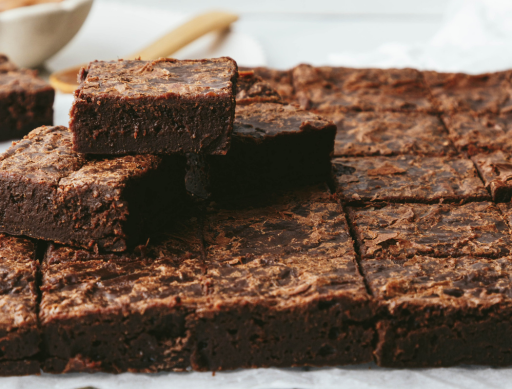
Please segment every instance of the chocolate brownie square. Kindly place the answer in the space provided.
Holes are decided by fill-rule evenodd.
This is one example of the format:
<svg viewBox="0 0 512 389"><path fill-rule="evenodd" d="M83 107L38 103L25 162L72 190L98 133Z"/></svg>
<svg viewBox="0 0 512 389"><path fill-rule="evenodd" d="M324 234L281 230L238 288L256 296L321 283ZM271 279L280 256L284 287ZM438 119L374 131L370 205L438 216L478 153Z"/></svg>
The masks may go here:
<svg viewBox="0 0 512 389"><path fill-rule="evenodd" d="M214 197L230 197L254 191L263 191L327 181L331 175L331 164L330 159L333 151L336 128L334 124L314 114L289 105L273 103L257 103L237 107L231 148L226 156L209 156L205 159L209 167L210 188Z"/></svg>
<svg viewBox="0 0 512 389"><path fill-rule="evenodd" d="M195 153L224 155L229 148L235 108L236 81L238 72L236 62L230 58L223 57L209 60L179 60L163 58L155 61L127 60L93 62L79 74L81 84L75 93L75 98L70 114L70 128L74 136L74 148L76 152L97 154L158 153Z"/></svg>
<svg viewBox="0 0 512 389"><path fill-rule="evenodd" d="M361 266L373 295L381 307L381 315L376 326L378 338L374 354L378 365L390 367L435 367L468 364L503 366L512 364L512 325L510 319L512 313L511 294L512 257L493 259L466 256L457 258L436 258L424 256L415 256L408 259L385 258L361 260Z"/></svg>
<svg viewBox="0 0 512 389"><path fill-rule="evenodd" d="M479 116L469 113L457 113L453 114L443 114L442 118L449 132L449 136L456 148L462 152L466 152L470 155L497 150L502 150L508 152L512 152L512 139L511 135L512 123L512 113L498 115L490 114L484 114Z"/></svg>
<svg viewBox="0 0 512 389"><path fill-rule="evenodd" d="M38 77L36 71L25 69L17 69L15 65L10 62L7 57L0 55L0 141L21 138L36 127L53 124L53 105L55 92L53 88L45 81Z"/></svg>
<svg viewBox="0 0 512 389"><path fill-rule="evenodd" d="M455 150L450 141L442 122L437 116L423 113L379 112L354 112L340 113L322 115L328 119L334 121L337 126L334 155L339 156L384 156L408 154L437 156L454 154Z"/></svg>
<svg viewBox="0 0 512 389"><path fill-rule="evenodd" d="M118 254L98 254L88 251L50 244L42 264L42 295L39 315L43 333L43 370L50 373L83 372L146 372L183 370L189 367L194 339L187 326L187 315L194 310L199 301L205 300L202 283L204 271L200 227L197 218L187 218L178 222L158 240L128 253Z"/></svg>
<svg viewBox="0 0 512 389"><path fill-rule="evenodd" d="M426 82L436 102L437 108L443 112L468 111L476 113L482 113L489 112L496 113L508 111L512 110L512 85L510 80L511 76L510 71L472 75L461 73L441 73L433 71L425 71L423 74Z"/></svg>
<svg viewBox="0 0 512 389"><path fill-rule="evenodd" d="M16 235L22 235L90 248L97 248L108 251L121 251L140 242L145 242L152 232L169 222L183 206L185 200L184 177L184 163L179 156L160 157L152 155L130 155L119 157L92 159L72 151L72 133L63 126L49 127L43 126L33 131L22 140L10 147L0 158L0 231Z"/></svg>
<svg viewBox="0 0 512 389"><path fill-rule="evenodd" d="M39 374L40 370L39 363L37 356L40 350L40 333L37 316L38 308L38 295L36 282L39 265L36 259L36 243L28 239L0 234L0 354L0 376L35 374Z"/></svg>
<svg viewBox="0 0 512 389"><path fill-rule="evenodd" d="M477 201L490 200L489 194L485 188L471 160L457 157L396 156L398 157L389 157L337 158L333 160L337 184L337 194L342 202L351 203L383 201L394 202L416 202L427 203L449 201Z"/></svg>
<svg viewBox="0 0 512 389"><path fill-rule="evenodd" d="M293 69L293 84L295 91L295 98L303 108L311 109L321 112L331 112L351 110L360 111L415 111L434 112L434 106L431 101L430 94L420 72L414 69L360 69L337 67L314 67L310 65L299 65Z"/></svg>
<svg viewBox="0 0 512 389"><path fill-rule="evenodd" d="M198 345L194 360L194 368L200 370L220 370L240 368L277 366L281 367L337 365L369 362L372 358L373 328L371 322L373 315L373 306L357 267L353 245L342 209L331 197L327 188L317 187L286 193L280 197L251 199L249 208L241 208L235 203L229 208L212 208L206 217L204 235L209 278L211 283L207 291L213 303L196 312L196 333Z"/></svg>
<svg viewBox="0 0 512 389"><path fill-rule="evenodd" d="M509 202L512 197L512 185L510 181L512 177L512 159L511 155L502 151L494 151L496 152L475 155L472 158L486 186L490 192L494 201L499 202Z"/></svg>
<svg viewBox="0 0 512 389"><path fill-rule="evenodd" d="M348 208L349 215L362 258L388 258L401 259L410 258L416 255L427 255L435 257L452 257L468 255L497 258L512 254L512 240L509 227L495 204L488 202L475 202L462 205L452 204L437 204L433 205L423 204L376 204L361 208Z"/></svg>

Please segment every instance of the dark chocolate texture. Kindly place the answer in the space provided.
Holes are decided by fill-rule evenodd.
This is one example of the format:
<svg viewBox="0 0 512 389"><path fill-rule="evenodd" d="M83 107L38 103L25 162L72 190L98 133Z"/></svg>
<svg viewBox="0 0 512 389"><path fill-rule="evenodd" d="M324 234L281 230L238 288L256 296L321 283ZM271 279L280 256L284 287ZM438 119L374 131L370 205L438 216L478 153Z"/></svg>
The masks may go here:
<svg viewBox="0 0 512 389"><path fill-rule="evenodd" d="M55 92L51 86L37 76L37 72L25 69L19 69L3 55L0 55L0 141L15 139L20 139L33 129L42 125L53 125L53 105Z"/></svg>
<svg viewBox="0 0 512 389"><path fill-rule="evenodd" d="M0 367L0 376L15 375L38 374L40 370L38 361L36 357L39 351L40 335L37 316L38 308L38 295L36 287L36 279L39 265L36 259L36 244L29 239L9 236L0 233Z"/></svg>
<svg viewBox="0 0 512 389"><path fill-rule="evenodd" d="M16 235L23 235L68 244L111 251L123 251L129 246L147 238L149 233L170 220L183 205L184 197L184 164L179 157L162 158L151 155L140 155L111 158L88 159L72 150L72 135L66 127L40 127L7 150L0 158L0 231Z"/></svg>
<svg viewBox="0 0 512 389"><path fill-rule="evenodd" d="M455 153L442 122L437 116L423 113L377 112L356 112L344 113L340 112L332 114L324 114L325 117L335 122L337 128L334 156L383 156L407 154L441 156Z"/></svg>
<svg viewBox="0 0 512 389"><path fill-rule="evenodd" d="M440 73L433 71L424 71L423 75L435 101L438 109L443 112L470 111L476 113L492 112L493 113L506 112L512 110L512 85L510 81L511 71L471 75L460 73Z"/></svg>
<svg viewBox="0 0 512 389"><path fill-rule="evenodd" d="M362 208L348 208L350 219L353 225L356 240L360 249L362 258L393 258L400 259L409 258L415 255L427 255L435 257L446 257L470 255L497 258L511 254L512 240L509 227L497 207L491 202L475 202L462 205L452 204L437 204L433 205L421 204L385 204L369 206Z"/></svg>
<svg viewBox="0 0 512 389"><path fill-rule="evenodd" d="M334 124L312 113L301 110L291 105L272 103L257 103L237 107L231 148L226 156L208 156L210 182L212 195L217 197L238 196L241 192L245 193L257 190L274 190L279 187L287 187L324 181L330 178L331 170L330 158L332 153L336 128Z"/></svg>
<svg viewBox="0 0 512 389"><path fill-rule="evenodd" d="M512 185L511 181L512 177L512 158L510 154L502 151L497 151L487 154L478 154L472 157L472 158L486 186L490 192L494 201L497 202L509 202L512 197Z"/></svg>
<svg viewBox="0 0 512 389"><path fill-rule="evenodd" d="M281 70L268 68L264 67L248 68L241 67L240 70L243 71L249 71L253 72L255 76L259 77L270 85L279 95L284 101L290 103L294 102L294 92L292 78L292 70Z"/></svg>
<svg viewBox="0 0 512 389"><path fill-rule="evenodd" d="M345 203L372 202L378 201L401 202L420 202L429 203L443 201L477 201L490 200L489 194L485 188L471 160L459 157L431 157L409 156L391 157L335 158L333 163L336 176L338 197Z"/></svg>
<svg viewBox="0 0 512 389"><path fill-rule="evenodd" d="M473 257L441 258L415 256L408 259L362 259L361 265L370 289L382 308L381 318L377 323L378 340L375 350L376 361L380 366L395 367L429 367L471 364L503 366L512 364L512 325L510 320L512 312L511 287L512 257L493 259Z"/></svg>
<svg viewBox="0 0 512 389"><path fill-rule="evenodd" d="M75 94L75 100L70 113L70 129L74 135L74 148L77 152L99 154L153 153L195 153L224 155L229 147L235 108L236 81L238 72L236 62L228 57L206 60L188 60L160 59L155 61L125 60L106 62L93 62L79 74L81 83Z"/></svg>
<svg viewBox="0 0 512 389"><path fill-rule="evenodd" d="M254 71L240 71L238 77L237 83L236 102L237 105L243 105L260 102L260 103L267 102L280 102L281 98L275 89L273 89L271 85L260 77L255 75Z"/></svg>

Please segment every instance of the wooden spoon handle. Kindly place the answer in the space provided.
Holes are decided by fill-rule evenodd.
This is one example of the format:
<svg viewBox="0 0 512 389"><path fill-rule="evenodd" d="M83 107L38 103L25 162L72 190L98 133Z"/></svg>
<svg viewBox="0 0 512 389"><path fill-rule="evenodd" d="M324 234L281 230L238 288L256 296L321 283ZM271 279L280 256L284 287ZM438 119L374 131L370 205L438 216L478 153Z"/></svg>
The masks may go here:
<svg viewBox="0 0 512 389"><path fill-rule="evenodd" d="M139 57L143 60L151 60L169 56L205 34L217 30L222 30L227 28L234 22L238 20L238 16L233 14L217 11L212 11L197 16L175 29L165 35L144 49L131 56L131 58L137 58Z"/></svg>

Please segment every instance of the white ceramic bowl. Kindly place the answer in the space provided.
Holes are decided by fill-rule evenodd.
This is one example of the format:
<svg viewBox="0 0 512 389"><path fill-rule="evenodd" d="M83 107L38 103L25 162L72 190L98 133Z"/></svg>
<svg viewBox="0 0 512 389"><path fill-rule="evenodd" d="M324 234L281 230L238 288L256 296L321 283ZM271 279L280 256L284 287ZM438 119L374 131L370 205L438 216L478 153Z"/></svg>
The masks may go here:
<svg viewBox="0 0 512 389"><path fill-rule="evenodd" d="M93 0L65 0L57 3L46 3L30 6L17 8L0 13L0 53L6 54L14 63L21 67L36 67L55 54L71 40L79 30L84 22L91 8Z"/></svg>

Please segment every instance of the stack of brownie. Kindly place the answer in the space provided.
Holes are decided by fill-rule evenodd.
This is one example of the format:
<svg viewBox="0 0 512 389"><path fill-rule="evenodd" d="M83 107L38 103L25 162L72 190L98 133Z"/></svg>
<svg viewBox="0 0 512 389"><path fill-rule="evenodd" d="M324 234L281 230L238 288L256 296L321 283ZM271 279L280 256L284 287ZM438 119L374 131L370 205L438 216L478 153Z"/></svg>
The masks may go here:
<svg viewBox="0 0 512 389"><path fill-rule="evenodd" d="M447 366L461 364L512 365L512 241L511 228L512 162L506 136L512 89L512 71L475 76L400 69L351 69L300 65L286 72L263 68L239 70L229 57L209 60L178 60L93 62L79 74L81 83L70 114L70 127L39 126L0 157L0 263L1 271L0 374L99 372L213 371L254 367L331 366L375 361L382 366Z"/></svg>

